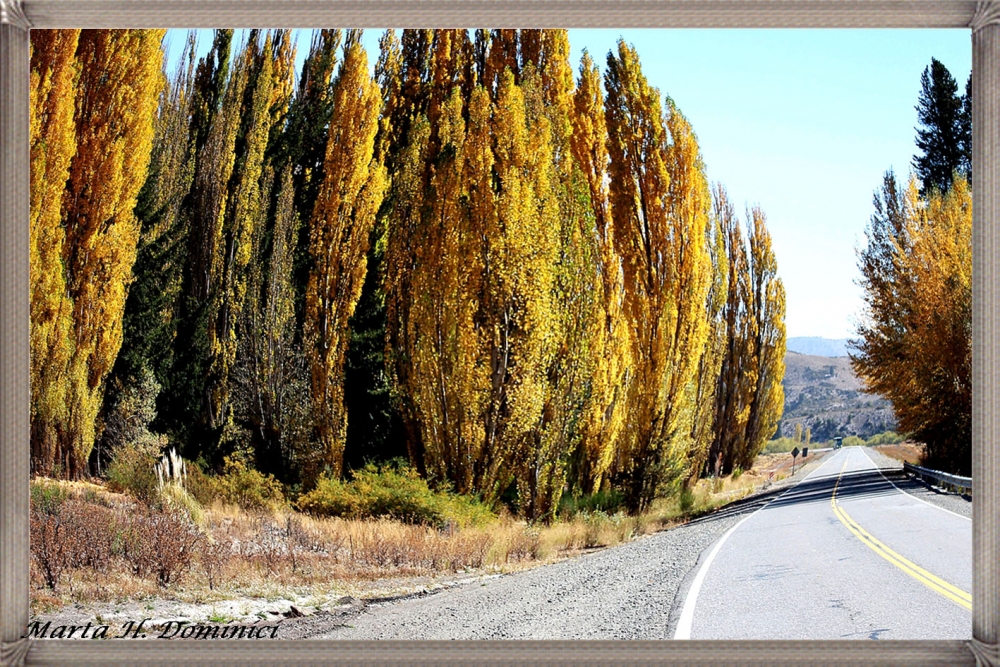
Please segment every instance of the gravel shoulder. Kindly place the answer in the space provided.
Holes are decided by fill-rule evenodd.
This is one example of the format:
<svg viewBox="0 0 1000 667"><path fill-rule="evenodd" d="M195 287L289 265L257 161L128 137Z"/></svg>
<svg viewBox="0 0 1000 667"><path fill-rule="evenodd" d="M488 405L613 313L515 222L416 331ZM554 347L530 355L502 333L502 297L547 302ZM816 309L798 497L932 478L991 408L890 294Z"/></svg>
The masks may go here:
<svg viewBox="0 0 1000 667"><path fill-rule="evenodd" d="M819 464L824 454L816 453L790 477L768 485L749 496L679 526L614 547L593 551L562 561L508 574L469 573L388 581L365 590L332 596L293 595L283 599L246 598L197 604L162 599L111 604L77 605L32 619L57 623L84 623L95 618L116 627L132 619L149 618L151 627L158 628L171 619L184 619L191 623L215 622L278 626L277 639L335 638L340 639L671 639L690 583L699 564L714 542L748 513L753 512L805 477Z"/></svg>
<svg viewBox="0 0 1000 667"><path fill-rule="evenodd" d="M620 545L550 565L457 586L440 593L415 598L369 603L349 615L332 620L327 629L309 637L332 639L672 639L686 592L701 560L715 541L748 513L753 512L805 477L818 465L823 456L816 456L789 477L741 500L685 524Z"/></svg>

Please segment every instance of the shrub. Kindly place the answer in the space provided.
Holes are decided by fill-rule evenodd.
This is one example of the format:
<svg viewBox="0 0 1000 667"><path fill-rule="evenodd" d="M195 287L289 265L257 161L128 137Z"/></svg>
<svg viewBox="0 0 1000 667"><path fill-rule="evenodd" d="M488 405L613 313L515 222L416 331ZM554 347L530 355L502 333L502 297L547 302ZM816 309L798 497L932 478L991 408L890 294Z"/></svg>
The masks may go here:
<svg viewBox="0 0 1000 667"><path fill-rule="evenodd" d="M801 450L801 443L797 443L793 438L781 437L767 442L762 452L766 454L784 453L791 452L795 447L799 447Z"/></svg>
<svg viewBox="0 0 1000 667"><path fill-rule="evenodd" d="M147 502L155 501L158 493L158 486L155 469L162 445L166 445L166 439L162 437L143 438L118 445L112 452L112 459L107 471L107 485L110 490L122 493L128 493L137 499Z"/></svg>
<svg viewBox="0 0 1000 667"><path fill-rule="evenodd" d="M176 512L151 510L143 508L126 514L120 526L119 545L121 555L129 564L134 574L141 577L155 576L157 583L164 587L177 580L190 566L195 552L199 550L203 536L186 518Z"/></svg>
<svg viewBox="0 0 1000 667"><path fill-rule="evenodd" d="M868 439L867 443L869 446L873 446L889 444L897 444L904 441L905 437L893 431L886 431L875 435Z"/></svg>
<svg viewBox="0 0 1000 667"><path fill-rule="evenodd" d="M189 462L186 467L187 475L184 486L188 493L203 506L209 506L215 498L217 490L215 480L204 472L202 468L196 463Z"/></svg>
<svg viewBox="0 0 1000 667"><path fill-rule="evenodd" d="M213 480L216 496L224 502L237 505L246 510L261 510L272 509L285 503L280 482L271 475L265 475L247 465L245 458L238 456L230 456L224 458L224 474Z"/></svg>
<svg viewBox="0 0 1000 667"><path fill-rule="evenodd" d="M845 437L842 443L843 446L862 446L866 444L864 440L857 436L852 435Z"/></svg>
<svg viewBox="0 0 1000 667"><path fill-rule="evenodd" d="M574 497L567 494L563 495L560 504L560 513L563 517L568 518L580 513L590 513L599 511L609 514L617 513L624 508L624 496L616 488L591 494Z"/></svg>
<svg viewBox="0 0 1000 667"><path fill-rule="evenodd" d="M734 482L739 479L743 472L742 468L739 466L735 466L732 472L731 478Z"/></svg>
<svg viewBox="0 0 1000 667"><path fill-rule="evenodd" d="M67 491L61 486L57 484L33 480L30 484L30 501L32 511L38 511L47 514L57 514L67 497Z"/></svg>
<svg viewBox="0 0 1000 667"><path fill-rule="evenodd" d="M415 470L398 462L377 467L371 464L353 472L353 479L347 482L322 475L313 490L299 498L297 505L302 511L321 516L337 516L348 519L389 518L406 523L428 525L443 529L451 524L461 527L484 523L492 519L493 515L486 506L474 499L431 489Z"/></svg>
<svg viewBox="0 0 1000 667"><path fill-rule="evenodd" d="M695 504L695 495L693 489L686 485L682 485L679 498L679 505L682 513L687 513L692 510Z"/></svg>

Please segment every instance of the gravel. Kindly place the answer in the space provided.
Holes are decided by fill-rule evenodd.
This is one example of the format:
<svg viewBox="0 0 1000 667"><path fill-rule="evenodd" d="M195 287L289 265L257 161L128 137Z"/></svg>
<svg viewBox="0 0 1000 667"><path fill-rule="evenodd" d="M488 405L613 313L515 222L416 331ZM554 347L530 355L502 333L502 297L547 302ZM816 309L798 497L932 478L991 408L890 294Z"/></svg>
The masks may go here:
<svg viewBox="0 0 1000 667"><path fill-rule="evenodd" d="M485 579L430 596L370 604L351 617L336 620L340 625L311 637L329 639L671 639L687 589L710 545L748 513L755 511L813 470L822 457L818 456L790 477L752 496L689 523L617 546L532 570Z"/></svg>

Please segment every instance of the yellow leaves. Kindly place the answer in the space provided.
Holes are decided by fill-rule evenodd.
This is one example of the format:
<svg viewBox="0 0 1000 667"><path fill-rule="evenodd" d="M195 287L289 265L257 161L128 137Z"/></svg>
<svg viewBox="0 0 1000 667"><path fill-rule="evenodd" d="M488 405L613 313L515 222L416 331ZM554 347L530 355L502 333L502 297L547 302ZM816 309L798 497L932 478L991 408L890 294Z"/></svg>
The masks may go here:
<svg viewBox="0 0 1000 667"><path fill-rule="evenodd" d="M662 477L679 474L684 456L691 449L692 385L708 331L705 304L712 271L705 238L709 203L707 183L691 128L671 102L663 115L657 90L649 86L641 71L636 51L620 40L617 55L608 55L606 116L610 162L612 217L615 243L623 264L625 292L624 311L629 321L635 377L631 393L622 473L627 479L626 497L632 509L640 509L650 502Z"/></svg>
<svg viewBox="0 0 1000 667"><path fill-rule="evenodd" d="M30 379L33 398L31 408L33 466L46 473L55 462L57 445L53 425L66 419L67 402L64 375L74 349L70 337L72 303L65 294L67 277L62 260L65 233L62 223L62 204L71 161L75 151L74 99L79 71L75 56L80 30L34 30L31 36L30 115L30 149L31 153L29 270L30 274Z"/></svg>
<svg viewBox="0 0 1000 667"><path fill-rule="evenodd" d="M42 399L35 404L32 427L37 466L45 472L58 460L70 476L82 475L93 443L96 417L103 394L103 383L120 349L122 316L140 228L132 212L149 163L156 106L163 85L160 44L164 31L137 30L131 31L86 30L82 31L37 31L33 36L32 77L32 320L33 392Z"/></svg>
<svg viewBox="0 0 1000 667"><path fill-rule="evenodd" d="M325 453L325 461L335 475L340 475L346 431L346 415L343 403L343 370L349 337L348 322L358 302L365 277L369 237L387 185L386 168L373 153L381 102L380 90L368 74L367 57L358 37L349 33L344 57L333 92L333 111L328 136L323 178L310 223L310 253L313 263L307 287L304 332L308 344L313 402L318 434Z"/></svg>
<svg viewBox="0 0 1000 667"><path fill-rule="evenodd" d="M932 191L928 197L920 198L918 182L912 178L905 189L898 189L892 174L887 174L868 233L868 245L859 255L867 311L859 329L858 351L851 362L868 389L890 399L901 430L926 443L928 458L935 466L967 475L970 463L971 419L971 197L968 182L959 175L947 192Z"/></svg>

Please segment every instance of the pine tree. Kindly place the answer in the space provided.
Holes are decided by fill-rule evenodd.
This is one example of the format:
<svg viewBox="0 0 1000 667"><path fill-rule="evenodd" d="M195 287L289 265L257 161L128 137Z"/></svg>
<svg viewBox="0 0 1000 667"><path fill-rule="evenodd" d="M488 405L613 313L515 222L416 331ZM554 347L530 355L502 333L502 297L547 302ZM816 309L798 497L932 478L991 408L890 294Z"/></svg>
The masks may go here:
<svg viewBox="0 0 1000 667"><path fill-rule="evenodd" d="M951 186L953 174L963 168L963 137L965 130L963 120L963 102L958 93L957 83L944 65L939 61L932 58L931 66L926 67L921 77L921 90L916 108L920 125L917 129L916 144L921 153L913 157L913 166L921 183L921 196L925 196L935 189L945 191Z"/></svg>

